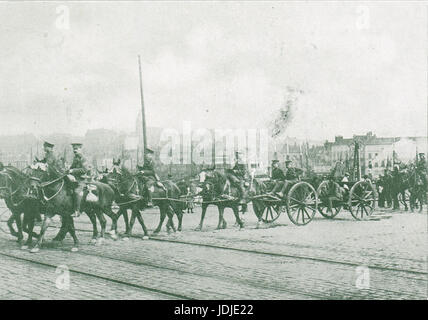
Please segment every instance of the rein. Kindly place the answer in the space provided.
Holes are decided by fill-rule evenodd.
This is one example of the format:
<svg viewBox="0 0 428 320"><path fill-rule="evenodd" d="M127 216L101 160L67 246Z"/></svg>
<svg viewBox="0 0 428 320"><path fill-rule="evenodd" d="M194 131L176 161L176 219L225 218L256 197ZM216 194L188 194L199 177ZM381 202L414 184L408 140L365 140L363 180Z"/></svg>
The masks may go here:
<svg viewBox="0 0 428 320"><path fill-rule="evenodd" d="M47 182L43 183L40 185L43 197L46 202L50 201L56 197L62 190L64 188L65 182L64 177L66 176L62 176L52 181ZM59 181L62 180L61 186L53 196L49 197L46 196L45 191L44 189L49 186Z"/></svg>

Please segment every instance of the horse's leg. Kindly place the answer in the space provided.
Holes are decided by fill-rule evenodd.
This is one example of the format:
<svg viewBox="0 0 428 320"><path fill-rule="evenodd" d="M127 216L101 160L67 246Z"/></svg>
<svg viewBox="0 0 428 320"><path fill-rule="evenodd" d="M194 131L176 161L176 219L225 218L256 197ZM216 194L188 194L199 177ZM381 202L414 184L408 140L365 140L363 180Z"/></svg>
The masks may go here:
<svg viewBox="0 0 428 320"><path fill-rule="evenodd" d="M73 247L72 247L71 251L74 252L78 251L79 243L75 230L74 221L71 215L67 215L62 219L66 219L68 227L68 231L73 239L74 243Z"/></svg>
<svg viewBox="0 0 428 320"><path fill-rule="evenodd" d="M240 228L243 228L244 226L242 221L239 216L239 210L238 206L235 206L232 208L237 222Z"/></svg>
<svg viewBox="0 0 428 320"><path fill-rule="evenodd" d="M135 223L135 220L137 216L132 210L131 212L131 216L129 224L129 235L131 235L132 234L132 230ZM126 208L125 210L127 210Z"/></svg>
<svg viewBox="0 0 428 320"><path fill-rule="evenodd" d="M203 227L203 224L205 216L207 210L208 204L202 204L202 210L200 222L198 226L195 230L197 231L201 231Z"/></svg>
<svg viewBox="0 0 428 320"><path fill-rule="evenodd" d="M34 216L29 212L24 211L23 227L23 231L27 233L28 237L27 236L27 241L21 247L21 249L28 249L30 245L31 247L33 234L34 222Z"/></svg>
<svg viewBox="0 0 428 320"><path fill-rule="evenodd" d="M406 193L405 191L407 190L402 190L402 193L403 203L405 207L405 211L408 211L408 207L406 199Z"/></svg>
<svg viewBox="0 0 428 320"><path fill-rule="evenodd" d="M174 213L170 205L169 204L164 206L163 205L163 210L165 210L166 214L168 217L168 223L171 228L174 231L172 232L176 232L176 228L175 228L173 220L174 214Z"/></svg>
<svg viewBox="0 0 428 320"><path fill-rule="evenodd" d="M17 241L20 246L23 242L23 238L24 238L23 234L23 230L22 225L23 224L22 219L21 220L22 215L21 213L17 213L15 216L15 221L17 228Z"/></svg>
<svg viewBox="0 0 428 320"><path fill-rule="evenodd" d="M143 230L144 234L143 238L144 240L148 239L148 231L145 225L144 220L141 213L138 209L137 207L134 207L132 211L132 215L136 217L140 224Z"/></svg>
<svg viewBox="0 0 428 320"><path fill-rule="evenodd" d="M178 225L177 229L178 231L182 231L182 226L183 212L179 206L175 205L172 206L172 207L177 217L178 221Z"/></svg>
<svg viewBox="0 0 428 320"><path fill-rule="evenodd" d="M7 221L7 224L9 229L12 236L17 237L18 237L18 232L16 231L15 230L13 226L13 222L15 221L15 212L12 211L12 215L10 217Z"/></svg>
<svg viewBox="0 0 428 320"><path fill-rule="evenodd" d="M39 238L34 247L31 251L33 253L35 253L39 251L44 239L45 233L52 221L52 216L51 216L47 213L46 213L42 224L40 233ZM64 224L66 229L64 230L67 230L67 225L63 218L63 224Z"/></svg>
<svg viewBox="0 0 428 320"><path fill-rule="evenodd" d="M97 219L95 213L91 210L87 210L86 214L87 214L92 224L93 228L93 234L91 242L92 244L96 244L96 243L98 236L97 223Z"/></svg>
<svg viewBox="0 0 428 320"><path fill-rule="evenodd" d="M222 228L224 218L223 217L225 208L223 206L219 205L217 206L218 208L219 216L218 220L218 224L216 229L221 229L221 226Z"/></svg>
<svg viewBox="0 0 428 320"><path fill-rule="evenodd" d="M103 244L104 240L105 240L106 222L103 211L97 208L95 211L97 217L100 223L101 227L101 234L97 244Z"/></svg>
<svg viewBox="0 0 428 320"><path fill-rule="evenodd" d="M117 240L117 223L118 217L114 213L111 208L111 204L110 206L105 206L102 210L102 212L110 218L112 222L112 224L110 232L109 232L111 236L114 240Z"/></svg>
<svg viewBox="0 0 428 320"><path fill-rule="evenodd" d="M152 232L155 234L156 234L160 232L164 221L166 217L166 212L160 208L160 219L158 225L154 231Z"/></svg>
<svg viewBox="0 0 428 320"><path fill-rule="evenodd" d="M64 220L63 216L61 219L61 226L59 231L56 236L52 239L52 241L57 242L61 242L63 241L65 237L68 232L68 224L67 219Z"/></svg>

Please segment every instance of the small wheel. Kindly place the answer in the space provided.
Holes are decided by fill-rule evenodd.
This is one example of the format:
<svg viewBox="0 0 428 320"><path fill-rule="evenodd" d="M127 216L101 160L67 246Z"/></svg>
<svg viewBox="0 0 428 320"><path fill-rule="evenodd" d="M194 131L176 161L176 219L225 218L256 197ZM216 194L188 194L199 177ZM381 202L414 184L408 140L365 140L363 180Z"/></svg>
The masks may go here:
<svg viewBox="0 0 428 320"><path fill-rule="evenodd" d="M376 198L376 193L373 185L368 181L359 181L351 188L348 205L351 213L353 217L357 220L363 220L371 216L375 208Z"/></svg>
<svg viewBox="0 0 428 320"><path fill-rule="evenodd" d="M328 219L332 219L340 212L342 208L342 204L337 200L333 200L332 203L332 209L329 208L329 200L330 194L328 186L329 181L324 181L318 186L317 190L317 194L319 199L318 206L317 208L319 213L324 217ZM336 188L340 187L338 183L334 182Z"/></svg>
<svg viewBox="0 0 428 320"><path fill-rule="evenodd" d="M283 206L279 205L266 205L266 206L263 210L261 220L266 223L270 223L278 219L280 215L283 210Z"/></svg>
<svg viewBox="0 0 428 320"><path fill-rule="evenodd" d="M315 190L309 183L305 182L299 182L292 186L292 187L288 193L287 198L287 213L291 221L296 225L305 225L309 223L313 218L317 210L317 205L318 199L317 194Z"/></svg>

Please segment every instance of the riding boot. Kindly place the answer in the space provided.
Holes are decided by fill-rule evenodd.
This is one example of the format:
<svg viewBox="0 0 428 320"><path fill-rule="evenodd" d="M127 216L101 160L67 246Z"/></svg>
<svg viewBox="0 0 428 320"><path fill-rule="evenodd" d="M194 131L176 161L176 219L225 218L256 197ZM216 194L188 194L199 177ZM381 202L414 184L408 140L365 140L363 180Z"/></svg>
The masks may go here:
<svg viewBox="0 0 428 320"><path fill-rule="evenodd" d="M81 215L80 208L81 200L78 194L77 195L78 191L79 193L78 188L76 188L73 193L73 206L74 212L71 216L76 218L80 216Z"/></svg>
<svg viewBox="0 0 428 320"><path fill-rule="evenodd" d="M150 189L149 191L147 187L145 191L147 198L147 207L153 207L152 199L152 195L150 191Z"/></svg>

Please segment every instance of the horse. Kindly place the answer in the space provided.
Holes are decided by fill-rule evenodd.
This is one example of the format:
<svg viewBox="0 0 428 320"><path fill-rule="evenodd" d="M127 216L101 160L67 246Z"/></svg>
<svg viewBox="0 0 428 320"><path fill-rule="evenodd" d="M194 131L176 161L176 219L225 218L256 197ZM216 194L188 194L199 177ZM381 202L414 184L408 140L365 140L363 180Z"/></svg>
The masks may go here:
<svg viewBox="0 0 428 320"><path fill-rule="evenodd" d="M114 170L110 172L104 173L100 181L108 184L115 192L115 201L119 208L117 215L117 220L123 215L126 229L124 235L126 237L130 237L132 232L131 229L127 210L130 209L132 212L131 219L133 222L137 218L144 232L144 237L148 237L148 232L140 212L144 207L144 199L141 195L141 185L135 176L125 168L121 168L120 170ZM117 233L117 224L112 225L112 231Z"/></svg>
<svg viewBox="0 0 428 320"><path fill-rule="evenodd" d="M168 217L168 221L166 225L169 233L172 228L173 232L182 231L182 225L183 211L185 207L185 202L179 199L182 194L179 188L176 183L171 180L167 180L162 182L163 186L165 187L166 191L162 188L154 180L148 179L148 189L152 196L153 205L159 207L160 213L160 220L158 225L153 232L155 234L159 233L166 217ZM173 219L174 213L177 217L178 221L178 225L177 230L174 225ZM131 219L131 228L133 223Z"/></svg>
<svg viewBox="0 0 428 320"><path fill-rule="evenodd" d="M147 208L147 195L143 193L145 189L141 178L138 173L133 174L123 166L120 170L114 170L111 172L104 174L103 180L111 186L115 190L116 198L116 202L119 207L118 217L123 216L126 226L125 237L131 237L132 231L136 219L139 221L144 233L143 239L147 239L149 235L142 216L141 212ZM160 211L160 221L154 233L159 233L165 218L168 217L167 229L176 231L172 218L175 213L179 221L178 232L182 230L182 213L183 205L179 200L181 193L177 185L171 181L163 182L168 194L156 184L149 181L150 185L148 188L152 195L154 205L159 207ZM132 213L129 220L127 209L131 209Z"/></svg>
<svg viewBox="0 0 428 320"><path fill-rule="evenodd" d="M420 213L423 209L424 200L424 196L426 192L422 179L419 172L414 168L410 169L412 170L409 170L407 179L409 188L408 189L410 193L409 201L411 212L413 212L416 207L418 207Z"/></svg>
<svg viewBox="0 0 428 320"><path fill-rule="evenodd" d="M200 175L200 181L202 188L201 194L203 198L201 219L196 231L202 231L204 219L207 209L210 204L217 206L219 214L217 229L226 229L227 224L224 218L224 211L227 207L232 209L237 223L240 228L245 227L239 215L240 200L239 199L240 193L238 188L229 182L225 175L215 170L203 170ZM225 190L228 190L228 194L227 198L222 197Z"/></svg>
<svg viewBox="0 0 428 320"><path fill-rule="evenodd" d="M31 246L33 237L39 237L36 233L33 232L35 220L41 221L41 214L43 207L41 203L37 198L30 186L29 177L18 169L11 166L4 166L0 164L0 198L4 199L8 208L12 213L11 217L8 219L7 224L12 235L15 236L22 249L26 249ZM23 244L24 237L23 235L23 231L27 233L28 235L27 241ZM13 222L15 222L17 227L17 232L13 227ZM24 219L21 221L21 215L24 214Z"/></svg>
<svg viewBox="0 0 428 320"><path fill-rule="evenodd" d="M31 252L35 253L39 251L43 242L45 233L53 218L58 213L62 219L62 224L59 234L52 240L57 241L62 241L68 232L72 236L74 243L72 248L72 252L78 251L79 242L75 232L74 223L73 219L71 215L74 211L73 196L69 189L67 176L60 169L41 163L37 163L31 166L31 173L32 185L37 188L39 197L46 205L46 213L42 225L39 238ZM92 242L97 244L98 233L96 223L96 218L99 219L101 226L101 236L98 242L101 245L104 241L104 237L106 225L106 221L103 213L107 214L114 222L115 214L111 211L111 207L114 196L114 191L106 184L99 182L92 182L85 187L90 188L89 193L92 195L91 200L86 196L83 200L81 205L82 209L89 217L93 225L93 233Z"/></svg>

